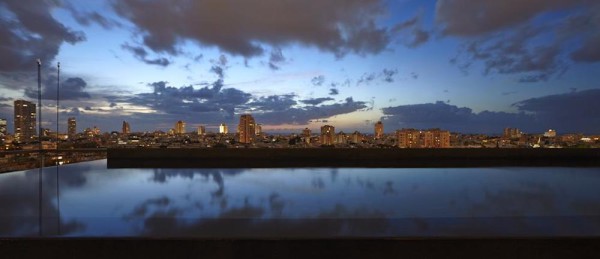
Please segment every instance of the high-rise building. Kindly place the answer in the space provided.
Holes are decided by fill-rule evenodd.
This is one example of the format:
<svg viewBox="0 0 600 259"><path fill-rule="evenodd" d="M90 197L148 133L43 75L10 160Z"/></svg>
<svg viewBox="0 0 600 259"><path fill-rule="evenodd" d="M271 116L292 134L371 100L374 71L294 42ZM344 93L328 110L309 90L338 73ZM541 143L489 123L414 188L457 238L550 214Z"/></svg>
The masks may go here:
<svg viewBox="0 0 600 259"><path fill-rule="evenodd" d="M517 128L505 128L503 133L503 137L507 139L511 139L520 138L522 134L522 132Z"/></svg>
<svg viewBox="0 0 600 259"><path fill-rule="evenodd" d="M374 126L374 134L376 139L381 139L383 137L384 131L383 123L380 121L378 121Z"/></svg>
<svg viewBox="0 0 600 259"><path fill-rule="evenodd" d="M256 129L255 128L256 126L254 118L249 114L245 114L240 116L240 120L238 126L239 142L242 143L252 143L254 139Z"/></svg>
<svg viewBox="0 0 600 259"><path fill-rule="evenodd" d="M36 106L34 103L22 100L14 100L14 129L15 139L18 141L27 141L36 135Z"/></svg>
<svg viewBox="0 0 600 259"><path fill-rule="evenodd" d="M206 131L205 126L198 126L197 130L197 134L200 135L205 135L206 133Z"/></svg>
<svg viewBox="0 0 600 259"><path fill-rule="evenodd" d="M398 147L403 148L446 148L450 147L450 132L438 129L432 129L424 131L413 129L403 129L396 132L398 142L397 143Z"/></svg>
<svg viewBox="0 0 600 259"><path fill-rule="evenodd" d="M185 134L185 122L184 122L180 120L176 122L174 129L174 133L177 134Z"/></svg>
<svg viewBox="0 0 600 259"><path fill-rule="evenodd" d="M220 123L219 129L219 133L222 134L228 134L228 128L226 124L222 123L221 125Z"/></svg>
<svg viewBox="0 0 600 259"><path fill-rule="evenodd" d="M255 134L256 136L260 136L262 133L262 124L256 124L255 130Z"/></svg>
<svg viewBox="0 0 600 259"><path fill-rule="evenodd" d="M335 127L330 125L325 125L321 127L321 140L320 140L322 145L334 145L335 135Z"/></svg>
<svg viewBox="0 0 600 259"><path fill-rule="evenodd" d="M0 119L0 143L3 143L5 140L7 133L7 120L5 119Z"/></svg>
<svg viewBox="0 0 600 259"><path fill-rule="evenodd" d="M122 129L122 133L125 134L129 134L130 132L130 126L128 122L124 121L123 120Z"/></svg>
<svg viewBox="0 0 600 259"><path fill-rule="evenodd" d="M74 139L77 133L76 123L76 119L73 117L69 117L68 120L68 138L70 139Z"/></svg>

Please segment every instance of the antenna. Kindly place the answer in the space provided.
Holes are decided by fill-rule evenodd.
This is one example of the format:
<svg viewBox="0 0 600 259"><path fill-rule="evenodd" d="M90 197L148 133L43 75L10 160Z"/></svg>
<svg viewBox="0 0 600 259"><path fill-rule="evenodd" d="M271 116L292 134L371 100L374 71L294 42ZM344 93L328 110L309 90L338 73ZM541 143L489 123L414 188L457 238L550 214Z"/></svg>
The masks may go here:
<svg viewBox="0 0 600 259"><path fill-rule="evenodd" d="M41 139L42 133L42 126L41 121L42 117L41 100L41 60L37 59L38 84L38 137L39 147L38 151L40 159L39 178L38 176L39 184L38 194L39 202L39 212L38 210L39 216L39 235L42 236L42 179L43 181L42 175L44 160L42 149L42 143Z"/></svg>
<svg viewBox="0 0 600 259"><path fill-rule="evenodd" d="M57 93L56 116L56 185L57 207L57 225L58 235L62 234L61 233L60 224L61 220L60 215L60 204L59 173L59 151L58 153L59 147L59 100L60 78L60 61L57 64Z"/></svg>

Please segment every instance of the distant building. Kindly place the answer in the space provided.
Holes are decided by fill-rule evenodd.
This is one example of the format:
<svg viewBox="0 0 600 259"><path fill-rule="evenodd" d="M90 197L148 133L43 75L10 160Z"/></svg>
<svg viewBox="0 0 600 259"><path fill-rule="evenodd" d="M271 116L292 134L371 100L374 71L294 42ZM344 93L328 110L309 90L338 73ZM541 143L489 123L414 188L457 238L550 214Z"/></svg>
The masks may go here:
<svg viewBox="0 0 600 259"><path fill-rule="evenodd" d="M363 140L363 136L360 132L356 131L351 135L351 142L354 143L361 143Z"/></svg>
<svg viewBox="0 0 600 259"><path fill-rule="evenodd" d="M36 106L34 103L22 100L14 100L14 136L17 141L27 141L36 135Z"/></svg>
<svg viewBox="0 0 600 259"><path fill-rule="evenodd" d="M70 139L74 139L77 133L76 120L74 117L69 117L68 120L68 138Z"/></svg>
<svg viewBox="0 0 600 259"><path fill-rule="evenodd" d="M381 139L383 137L384 131L383 123L380 121L378 121L374 126L374 134L376 139Z"/></svg>
<svg viewBox="0 0 600 259"><path fill-rule="evenodd" d="M302 136L308 138L312 137L311 136L311 130L309 128L305 128L302 132Z"/></svg>
<svg viewBox="0 0 600 259"><path fill-rule="evenodd" d="M0 119L0 142L4 143L3 142L5 141L7 133L7 120L5 119Z"/></svg>
<svg viewBox="0 0 600 259"><path fill-rule="evenodd" d="M262 133L262 124L256 124L255 130L255 134L256 136L260 136Z"/></svg>
<svg viewBox="0 0 600 259"><path fill-rule="evenodd" d="M226 124L222 123L221 125L220 123L219 129L219 133L222 134L228 134L228 126Z"/></svg>
<svg viewBox="0 0 600 259"><path fill-rule="evenodd" d="M339 144L343 144L347 143L347 135L342 131L340 131L340 132L336 134L335 141L335 143Z"/></svg>
<svg viewBox="0 0 600 259"><path fill-rule="evenodd" d="M180 120L176 122L174 129L174 133L179 135L181 134L185 134L185 122L184 122Z"/></svg>
<svg viewBox="0 0 600 259"><path fill-rule="evenodd" d="M522 134L522 132L517 128L505 128L503 133L503 137L506 139L513 139L520 138Z"/></svg>
<svg viewBox="0 0 600 259"><path fill-rule="evenodd" d="M198 126L198 127L197 131L198 135L205 135L206 133L206 131L205 126Z"/></svg>
<svg viewBox="0 0 600 259"><path fill-rule="evenodd" d="M130 126L128 122L124 121L123 120L122 129L122 133L125 134L129 134L130 132Z"/></svg>
<svg viewBox="0 0 600 259"><path fill-rule="evenodd" d="M242 143L252 143L254 140L254 138L256 130L255 128L256 126L254 118L249 114L245 114L240 116L240 119L237 130L239 135L239 142Z"/></svg>
<svg viewBox="0 0 600 259"><path fill-rule="evenodd" d="M548 137L553 138L557 136L557 132L554 130L552 129L550 129L544 133L544 137Z"/></svg>
<svg viewBox="0 0 600 259"><path fill-rule="evenodd" d="M305 143L310 144L311 142L311 137L312 133L310 129L309 128L305 128L302 132L302 138Z"/></svg>
<svg viewBox="0 0 600 259"><path fill-rule="evenodd" d="M403 148L446 148L450 147L450 132L438 129L432 129L424 131L420 130L412 129L403 129L396 132L397 138L397 143L398 147Z"/></svg>
<svg viewBox="0 0 600 259"><path fill-rule="evenodd" d="M322 145L334 145L335 133L335 126L325 125L321 127L321 138L320 140Z"/></svg>

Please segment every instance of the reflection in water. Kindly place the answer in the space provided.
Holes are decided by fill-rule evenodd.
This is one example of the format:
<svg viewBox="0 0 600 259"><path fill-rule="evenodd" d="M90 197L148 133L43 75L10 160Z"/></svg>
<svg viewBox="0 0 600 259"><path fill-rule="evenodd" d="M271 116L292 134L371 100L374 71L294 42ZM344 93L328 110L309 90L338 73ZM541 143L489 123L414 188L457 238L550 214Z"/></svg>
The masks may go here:
<svg viewBox="0 0 600 259"><path fill-rule="evenodd" d="M42 204L44 235L55 235L59 225L64 236L149 236L172 237L328 237L351 236L363 237L376 236L555 236L600 235L600 195L595 191L600 181L599 168L492 168L450 169L359 169L355 168L271 169L106 169L106 160L60 166L60 183L56 181L52 167L45 172ZM37 170L0 175L0 236L37 236ZM57 219L56 185L60 186L61 218Z"/></svg>

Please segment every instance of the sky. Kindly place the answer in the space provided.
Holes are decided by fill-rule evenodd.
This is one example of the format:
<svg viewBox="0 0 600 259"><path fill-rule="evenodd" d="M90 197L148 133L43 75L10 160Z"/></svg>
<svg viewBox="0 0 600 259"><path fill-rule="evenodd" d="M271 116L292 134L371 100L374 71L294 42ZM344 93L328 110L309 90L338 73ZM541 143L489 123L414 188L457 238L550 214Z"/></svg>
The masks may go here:
<svg viewBox="0 0 600 259"><path fill-rule="evenodd" d="M13 132L13 101L20 99L37 102L37 58L42 61L42 126L56 129L57 87L59 82L59 128L64 133L68 117L76 117L79 131L94 125L107 132L120 130L123 120L130 123L132 131L168 131L179 119L186 122L188 132L201 125L214 132L222 122L235 129L241 114L250 113L269 132L297 132L306 127L316 130L324 124L335 125L336 131L373 133L373 123L381 120L387 133L403 128L437 128L466 133L500 133L505 127L516 127L527 133L540 133L551 128L560 133L600 134L600 2L591 0L302 0L124 0L118 1L66 0L0 0L0 118L8 119L8 132ZM60 81L57 77L58 61L60 65Z"/></svg>

